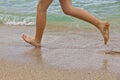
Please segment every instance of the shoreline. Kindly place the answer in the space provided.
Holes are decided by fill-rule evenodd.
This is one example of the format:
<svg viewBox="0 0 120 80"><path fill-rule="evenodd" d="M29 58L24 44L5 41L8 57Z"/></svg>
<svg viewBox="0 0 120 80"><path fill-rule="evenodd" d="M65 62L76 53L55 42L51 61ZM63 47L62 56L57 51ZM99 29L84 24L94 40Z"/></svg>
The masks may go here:
<svg viewBox="0 0 120 80"><path fill-rule="evenodd" d="M3 74L1 75L0 76L1 80L10 80L8 79L17 80L24 80L22 79L28 80L33 79L37 80L41 79L48 80L54 80L58 79L63 80L67 79L70 80L76 79L74 80L102 80L118 80L120 77L119 78L120 70L120 65L117 63L120 63L120 55L119 53L113 54L116 52L111 52L111 48L116 51L120 52L119 50L120 46L119 44L120 36L119 38L120 32L119 34L120 29L119 28L116 32L116 28L115 29L115 33L111 32L111 36L109 44L111 46L107 48L103 45L103 41L102 37L98 31L91 29L82 29L74 28L74 30L71 24L71 27L67 27L67 25L59 24L54 24L48 23L45 30L42 43L42 47L38 49L36 49L30 45L26 43L21 39L21 35L24 33L31 35L35 33L35 27L33 26L18 26L0 25L0 55L0 74ZM106 54L106 51L109 51L109 54Z"/></svg>

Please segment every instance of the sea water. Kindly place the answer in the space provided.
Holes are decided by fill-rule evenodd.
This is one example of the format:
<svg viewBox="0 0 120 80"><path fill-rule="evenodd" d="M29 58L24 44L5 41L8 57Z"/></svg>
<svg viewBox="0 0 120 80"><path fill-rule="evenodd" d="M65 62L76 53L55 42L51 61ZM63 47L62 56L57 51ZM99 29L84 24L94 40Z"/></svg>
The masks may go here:
<svg viewBox="0 0 120 80"><path fill-rule="evenodd" d="M39 0L0 0L0 24L4 24L25 25L35 25L36 15L36 9L38 1ZM120 12L120 0L74 0L72 1L73 5L73 6L83 8L88 11L95 16L101 19L106 20L106 19L109 20L114 18L118 18L119 20ZM48 9L48 15L47 20L50 21L56 22L54 21L60 22L64 21L69 22L74 22L75 20L74 18L70 17L64 15L60 6L59 1L60 0L53 0L53 1L49 8Z"/></svg>

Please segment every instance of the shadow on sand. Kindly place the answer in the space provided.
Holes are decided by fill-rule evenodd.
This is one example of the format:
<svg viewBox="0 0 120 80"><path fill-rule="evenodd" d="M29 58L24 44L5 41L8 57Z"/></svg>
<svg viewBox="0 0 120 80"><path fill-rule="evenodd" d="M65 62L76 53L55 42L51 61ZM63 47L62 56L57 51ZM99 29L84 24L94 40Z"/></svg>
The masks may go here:
<svg viewBox="0 0 120 80"><path fill-rule="evenodd" d="M115 55L116 56L120 56L120 51L115 51L111 50L109 51L105 51L105 54Z"/></svg>

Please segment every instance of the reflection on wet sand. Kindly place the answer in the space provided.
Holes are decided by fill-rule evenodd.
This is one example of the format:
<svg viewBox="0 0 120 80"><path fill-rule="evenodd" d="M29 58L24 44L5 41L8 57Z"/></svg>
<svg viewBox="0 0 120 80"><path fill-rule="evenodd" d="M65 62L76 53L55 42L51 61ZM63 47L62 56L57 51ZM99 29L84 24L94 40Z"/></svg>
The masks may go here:
<svg viewBox="0 0 120 80"><path fill-rule="evenodd" d="M105 51L105 54L115 55L116 56L120 56L120 51L115 51L109 50L111 51Z"/></svg>
<svg viewBox="0 0 120 80"><path fill-rule="evenodd" d="M41 63L42 63L42 53L41 48L32 48L24 52L25 55L31 59L33 59L30 61L33 61L34 63L34 61L38 63L38 64Z"/></svg>
<svg viewBox="0 0 120 80"><path fill-rule="evenodd" d="M108 60L106 59L104 59L103 62L102 70L107 71L108 71Z"/></svg>

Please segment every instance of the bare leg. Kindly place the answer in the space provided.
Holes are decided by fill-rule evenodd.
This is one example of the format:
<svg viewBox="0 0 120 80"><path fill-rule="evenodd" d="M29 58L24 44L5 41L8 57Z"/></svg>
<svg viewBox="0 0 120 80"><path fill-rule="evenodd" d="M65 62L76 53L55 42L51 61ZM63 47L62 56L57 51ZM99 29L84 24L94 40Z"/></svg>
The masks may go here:
<svg viewBox="0 0 120 80"><path fill-rule="evenodd" d="M46 23L46 16L47 10L49 6L52 1L53 0L40 0L37 6L37 10L36 21L36 32L35 37L31 38L33 37L29 37L23 34L22 37L24 41L36 47L40 47L42 45L40 45L43 33Z"/></svg>
<svg viewBox="0 0 120 80"><path fill-rule="evenodd" d="M97 29L98 28L102 34L104 39L104 43L107 44L109 37L109 23L108 22L104 22L98 19L94 16L90 14L90 13L83 9L73 7L72 4L72 0L59 0L64 13L71 16L81 19L90 23L94 25L94 27L95 25Z"/></svg>

